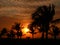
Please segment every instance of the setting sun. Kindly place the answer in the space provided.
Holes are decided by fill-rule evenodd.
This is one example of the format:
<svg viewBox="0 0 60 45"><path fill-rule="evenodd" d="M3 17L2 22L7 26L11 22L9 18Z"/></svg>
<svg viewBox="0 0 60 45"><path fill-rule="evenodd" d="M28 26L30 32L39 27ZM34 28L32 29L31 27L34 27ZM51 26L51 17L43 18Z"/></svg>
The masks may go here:
<svg viewBox="0 0 60 45"><path fill-rule="evenodd" d="M29 30L26 26L23 30L23 33L25 33L29 32Z"/></svg>

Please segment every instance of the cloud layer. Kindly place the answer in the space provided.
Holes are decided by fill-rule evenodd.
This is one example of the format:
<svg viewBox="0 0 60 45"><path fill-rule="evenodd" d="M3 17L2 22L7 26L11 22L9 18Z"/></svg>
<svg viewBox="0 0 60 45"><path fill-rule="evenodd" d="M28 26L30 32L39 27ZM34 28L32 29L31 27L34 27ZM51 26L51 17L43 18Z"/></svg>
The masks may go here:
<svg viewBox="0 0 60 45"><path fill-rule="evenodd" d="M54 3L56 6L56 16L55 14L54 19L60 18L60 0L0 0L0 17L6 16L4 17L10 17L14 19L24 20L30 20L31 16L31 15L36 9L38 7L42 5L47 5L51 3ZM7 22L7 19L6 20ZM0 21L1 21L1 20L0 19ZM27 22L28 22L29 21L27 21Z"/></svg>

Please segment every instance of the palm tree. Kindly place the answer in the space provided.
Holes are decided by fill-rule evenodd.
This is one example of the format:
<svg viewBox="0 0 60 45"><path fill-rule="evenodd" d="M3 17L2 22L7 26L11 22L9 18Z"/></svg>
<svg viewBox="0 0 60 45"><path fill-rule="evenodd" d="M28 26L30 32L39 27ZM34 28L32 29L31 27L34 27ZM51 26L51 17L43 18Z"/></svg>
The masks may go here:
<svg viewBox="0 0 60 45"><path fill-rule="evenodd" d="M44 38L44 32L47 32L46 33L46 38L47 40L48 36L49 24L53 18L53 17L55 13L54 7L55 8L53 4L48 6L44 5L39 7L38 8L36 12L32 14L32 19L34 20L33 23L34 21L33 25L35 25L36 27L36 25L41 27L42 28L38 30L43 32L42 34L42 38ZM32 27L33 29L33 26Z"/></svg>
<svg viewBox="0 0 60 45"><path fill-rule="evenodd" d="M35 27L37 25L37 28L38 26L41 27L42 29L39 29L39 31L42 31L43 28L42 27L41 25L42 25L42 6L38 7L38 9L32 14L32 20L33 20L31 28ZM44 32L42 33L42 37L44 36Z"/></svg>
<svg viewBox="0 0 60 45"><path fill-rule="evenodd" d="M42 23L43 29L46 33L46 39L48 39L48 36L49 24L52 20L55 13L54 7L55 8L53 4L51 6L50 4L47 8L47 6L43 6L43 8L42 15L43 13L42 18L43 16Z"/></svg>

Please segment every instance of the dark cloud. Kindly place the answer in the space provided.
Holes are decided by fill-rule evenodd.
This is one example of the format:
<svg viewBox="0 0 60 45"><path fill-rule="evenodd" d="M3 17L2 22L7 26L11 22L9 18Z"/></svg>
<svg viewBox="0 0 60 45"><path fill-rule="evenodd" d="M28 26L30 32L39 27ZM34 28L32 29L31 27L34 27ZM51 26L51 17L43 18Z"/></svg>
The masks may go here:
<svg viewBox="0 0 60 45"><path fill-rule="evenodd" d="M39 2L44 0L0 0L0 7L13 6L18 7L16 6L23 7L29 7L27 8L32 7L36 7L42 3Z"/></svg>
<svg viewBox="0 0 60 45"><path fill-rule="evenodd" d="M32 2L37 1L35 2L42 1L48 1L46 0L15 0L17 1L21 1L28 2Z"/></svg>
<svg viewBox="0 0 60 45"><path fill-rule="evenodd" d="M53 1L51 2L50 2L51 0L0 0L0 16L3 16L1 15L6 16L11 16L16 17L17 14L18 15L25 15L25 17L27 13L29 15L28 18L32 13L33 12L34 12L37 7L43 4L48 4L48 2L53 3L52 2L55 4L56 2L56 5L59 5L59 0L54 0L56 1L52 0ZM13 8L12 9L12 7L13 7ZM57 9L57 11L58 11L58 10ZM17 16L18 17L20 16Z"/></svg>

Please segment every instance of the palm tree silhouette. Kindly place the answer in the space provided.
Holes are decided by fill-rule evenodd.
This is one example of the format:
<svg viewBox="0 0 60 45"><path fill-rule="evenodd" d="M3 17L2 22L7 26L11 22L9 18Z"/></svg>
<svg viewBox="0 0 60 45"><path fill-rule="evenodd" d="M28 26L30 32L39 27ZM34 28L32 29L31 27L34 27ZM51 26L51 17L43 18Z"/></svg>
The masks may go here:
<svg viewBox="0 0 60 45"><path fill-rule="evenodd" d="M43 27L42 28L44 33L45 30L46 34L46 39L48 39L48 36L49 24L52 20L55 13L55 9L54 11L55 6L53 4L48 6L43 6L43 8L42 15L43 13L42 18L43 16L42 21L42 25Z"/></svg>
<svg viewBox="0 0 60 45"><path fill-rule="evenodd" d="M44 33L45 31L46 33L46 38L47 40L48 36L49 24L53 18L53 17L55 13L55 9L54 11L55 6L52 4L51 6L51 4L48 6L44 5L37 8L36 12L32 14L32 18L33 20L31 28L33 29L34 26L35 28L36 24L38 28L38 26L42 28L38 30L41 31L43 32L42 34L42 38L44 38Z"/></svg>

